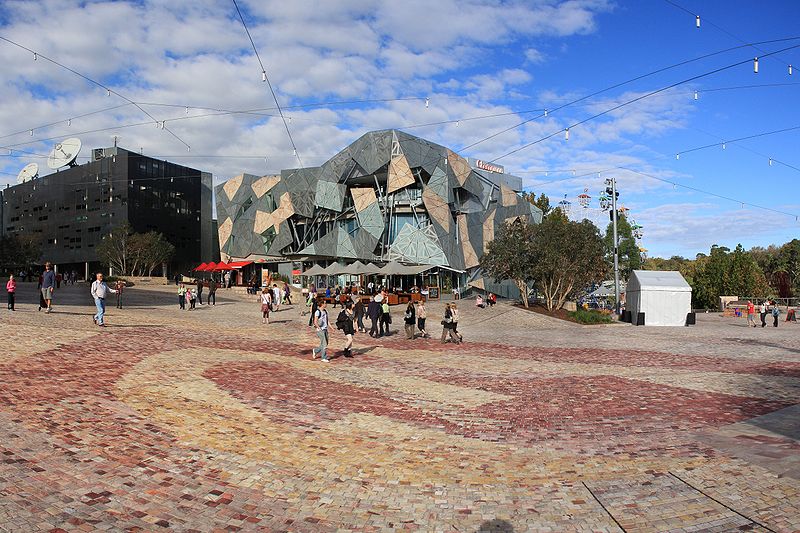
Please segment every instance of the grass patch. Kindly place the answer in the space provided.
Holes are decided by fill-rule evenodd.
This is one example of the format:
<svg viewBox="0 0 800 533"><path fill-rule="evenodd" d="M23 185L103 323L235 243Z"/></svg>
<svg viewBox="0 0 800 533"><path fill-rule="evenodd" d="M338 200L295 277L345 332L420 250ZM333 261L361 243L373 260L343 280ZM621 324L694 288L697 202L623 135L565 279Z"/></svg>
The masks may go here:
<svg viewBox="0 0 800 533"><path fill-rule="evenodd" d="M613 316L594 310L579 309L572 312L568 312L569 317L576 322L583 324L600 324L613 323Z"/></svg>

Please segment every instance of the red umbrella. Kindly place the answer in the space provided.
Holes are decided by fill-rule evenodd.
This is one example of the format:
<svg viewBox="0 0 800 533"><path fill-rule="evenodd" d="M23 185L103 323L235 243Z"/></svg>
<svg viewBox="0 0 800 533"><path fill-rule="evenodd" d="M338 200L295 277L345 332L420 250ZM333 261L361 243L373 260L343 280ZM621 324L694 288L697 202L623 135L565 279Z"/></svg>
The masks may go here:
<svg viewBox="0 0 800 533"><path fill-rule="evenodd" d="M202 271L206 270L208 265L204 262L194 269L194 271Z"/></svg>
<svg viewBox="0 0 800 533"><path fill-rule="evenodd" d="M207 271L211 272L215 270L217 265L213 262L209 262L211 263L208 263L205 269L205 271Z"/></svg>
<svg viewBox="0 0 800 533"><path fill-rule="evenodd" d="M215 270L233 270L233 268L231 267L223 261L221 262L216 264Z"/></svg>

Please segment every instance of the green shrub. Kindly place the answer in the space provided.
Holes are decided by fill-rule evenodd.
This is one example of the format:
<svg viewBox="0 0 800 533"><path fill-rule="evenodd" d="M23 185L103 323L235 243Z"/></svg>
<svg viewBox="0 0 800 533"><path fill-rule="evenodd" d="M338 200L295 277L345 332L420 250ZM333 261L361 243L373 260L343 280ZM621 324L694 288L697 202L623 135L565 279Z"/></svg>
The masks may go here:
<svg viewBox="0 0 800 533"><path fill-rule="evenodd" d="M613 319L610 315L594 310L579 309L568 313L572 319L581 324L598 324L613 323Z"/></svg>

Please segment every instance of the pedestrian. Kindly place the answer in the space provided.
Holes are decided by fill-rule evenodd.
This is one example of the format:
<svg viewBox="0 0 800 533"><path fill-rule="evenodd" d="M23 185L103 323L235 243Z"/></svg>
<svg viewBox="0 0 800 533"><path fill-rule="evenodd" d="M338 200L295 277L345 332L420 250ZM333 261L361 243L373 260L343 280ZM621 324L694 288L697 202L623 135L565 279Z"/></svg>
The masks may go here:
<svg viewBox="0 0 800 533"><path fill-rule="evenodd" d="M320 301L322 301L321 297L317 299L315 294L313 300L312 298L311 305L309 322L308 326L310 327L313 326L316 312L318 310Z"/></svg>
<svg viewBox="0 0 800 533"><path fill-rule="evenodd" d="M761 326L762 328L766 326L767 302L763 299L759 307L760 316L761 322Z"/></svg>
<svg viewBox="0 0 800 533"><path fill-rule="evenodd" d="M327 299L331 298L331 290L329 286L325 288L325 298Z"/></svg>
<svg viewBox="0 0 800 533"><path fill-rule="evenodd" d="M381 295L376 295L371 298L367 308L367 314L371 322L371 328L369 334L372 337L382 336L378 334L378 326L382 310L380 303L382 299Z"/></svg>
<svg viewBox="0 0 800 533"><path fill-rule="evenodd" d="M356 320L359 334L366 332L363 320L365 312L364 304L362 300L359 296L355 295L356 300L353 307L354 315Z"/></svg>
<svg viewBox="0 0 800 533"><path fill-rule="evenodd" d="M344 357L352 357L352 349L353 337L355 332L354 323L355 319L351 303L347 303L344 309L342 310L337 318L336 325L338 329L342 331L345 337L345 344L343 350Z"/></svg>
<svg viewBox="0 0 800 533"><path fill-rule="evenodd" d="M207 301L208 305L215 305L216 299L215 295L217 288L217 284L215 280L211 278L208 283L208 287L209 291Z"/></svg>
<svg viewBox="0 0 800 533"><path fill-rule="evenodd" d="M230 289L231 287L231 276L229 271L226 271L223 276L223 281L226 289Z"/></svg>
<svg viewBox="0 0 800 533"><path fill-rule="evenodd" d="M748 300L747 303L747 324L748 326L752 325L752 327L757 327L754 319L755 313L755 307L752 301Z"/></svg>
<svg viewBox="0 0 800 533"><path fill-rule="evenodd" d="M175 273L174 280L176 286L179 286L180 284L180 274Z"/></svg>
<svg viewBox="0 0 800 533"><path fill-rule="evenodd" d="M179 308L184 311L186 308L185 303L186 305L186 300L187 290L184 284L180 282L178 290L178 294Z"/></svg>
<svg viewBox="0 0 800 533"><path fill-rule="evenodd" d="M262 290L260 297L262 317L262 324L269 324L269 315L272 305L272 293L266 285Z"/></svg>
<svg viewBox="0 0 800 533"><path fill-rule="evenodd" d="M371 281L370 281L367 286L368 288L368 292L370 295L374 295L374 283Z"/></svg>
<svg viewBox="0 0 800 533"><path fill-rule="evenodd" d="M777 328L778 326L778 321L780 313L780 310L778 305L776 301L772 300L772 308L771 312L773 319L773 326Z"/></svg>
<svg viewBox="0 0 800 533"><path fill-rule="evenodd" d="M413 302L409 301L404 315L404 327L407 339L409 340L413 340L415 335L416 319L416 313Z"/></svg>
<svg viewBox="0 0 800 533"><path fill-rule="evenodd" d="M423 338L428 338L429 336L426 330L426 323L427 313L424 299L418 302L416 313L417 317L417 327L422 334Z"/></svg>
<svg viewBox="0 0 800 533"><path fill-rule="evenodd" d="M279 309L281 301L281 292L276 283L272 284L272 296L273 308L276 313Z"/></svg>
<svg viewBox="0 0 800 533"><path fill-rule="evenodd" d="M443 319L441 322L443 329L441 339L441 343L446 343L448 339L448 334L451 341L457 344L460 342L459 339L454 331L453 320L453 315L451 307L451 304L447 303L445 307Z"/></svg>
<svg viewBox="0 0 800 533"><path fill-rule="evenodd" d="M104 281L102 273L98 272L96 275L96 280L92 283L90 291L95 303L97 312L93 317L93 320L95 324L101 327L105 327L104 321L105 305L105 298L109 292L116 293L117 291L108 287Z"/></svg>
<svg viewBox="0 0 800 533"><path fill-rule="evenodd" d="M120 279L116 281L115 285L116 299L116 306L118 309L122 309L121 300L122 294L124 290L125 285L124 281Z"/></svg>
<svg viewBox="0 0 800 533"><path fill-rule="evenodd" d="M460 316L459 310L456 304L452 302L451 307L453 332L455 333L459 340L459 342L463 342L463 336L459 333L457 329Z"/></svg>
<svg viewBox="0 0 800 533"><path fill-rule="evenodd" d="M204 285L202 280L198 279L196 282L196 289L198 301L199 305L203 305L202 298L202 296Z"/></svg>
<svg viewBox="0 0 800 533"><path fill-rule="evenodd" d="M392 319L390 313L390 308L388 302L388 298L383 298L381 305L381 320L380 324L381 334L382 335L390 336L390 324L392 323Z"/></svg>
<svg viewBox="0 0 800 533"><path fill-rule="evenodd" d="M15 302L16 286L16 282L13 274L11 274L8 281L6 285L8 306L8 310L15 311Z"/></svg>
<svg viewBox="0 0 800 533"><path fill-rule="evenodd" d="M283 287L285 303L288 305L292 305L291 298L291 290L289 285L288 282L284 282L284 287Z"/></svg>
<svg viewBox="0 0 800 533"><path fill-rule="evenodd" d="M328 316L326 308L326 303L323 299L319 304L318 307L313 316L314 320L314 325L319 341L319 347L312 349L312 359L316 359L318 353L323 362L330 362L327 356L328 334Z"/></svg>
<svg viewBox="0 0 800 533"><path fill-rule="evenodd" d="M56 276L53 270L50 262L46 262L44 271L41 280L41 293L45 304L44 308L46 313L50 313L52 310L52 296L56 286Z"/></svg>
<svg viewBox="0 0 800 533"><path fill-rule="evenodd" d="M197 291L192 287L188 288L187 289L187 296L189 297L189 301L190 305L189 310L193 310L196 309Z"/></svg>

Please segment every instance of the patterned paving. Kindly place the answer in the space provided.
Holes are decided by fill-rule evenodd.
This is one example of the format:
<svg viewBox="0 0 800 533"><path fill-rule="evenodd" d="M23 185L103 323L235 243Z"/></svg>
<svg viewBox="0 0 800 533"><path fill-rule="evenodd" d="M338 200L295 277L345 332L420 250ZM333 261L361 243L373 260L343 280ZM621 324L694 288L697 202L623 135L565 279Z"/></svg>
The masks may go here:
<svg viewBox="0 0 800 533"><path fill-rule="evenodd" d="M309 359L314 337L294 306L275 314L273 324L261 326L255 301L224 293L217 307L178 313L169 288L132 289L126 296L131 308L111 310L105 330L93 327L82 286L59 293L54 314L44 315L22 302L19 312L1 317L0 330L9 347L0 358L0 531L405 531L800 531L800 363L790 345L800 329L790 325L777 332L743 329L721 319L705 319L694 330L674 330L662 351L653 332L629 327L585 328L538 322L543 319L502 306L495 312L510 313L497 323L465 306L462 330L469 341L459 346L395 335L379 340L357 335L354 359L335 358L329 366ZM775 344L756 353L725 349L750 342ZM532 332L523 343L504 332L499 323L518 333L520 326ZM332 334L333 353L343 340Z"/></svg>

